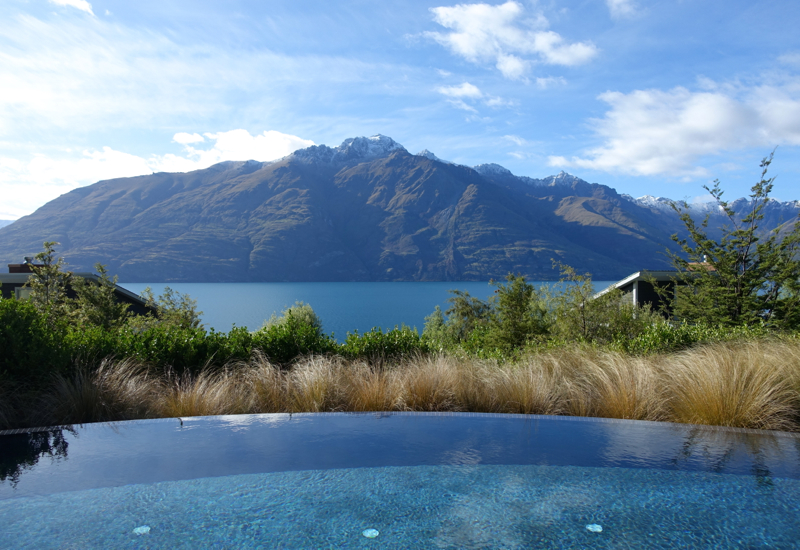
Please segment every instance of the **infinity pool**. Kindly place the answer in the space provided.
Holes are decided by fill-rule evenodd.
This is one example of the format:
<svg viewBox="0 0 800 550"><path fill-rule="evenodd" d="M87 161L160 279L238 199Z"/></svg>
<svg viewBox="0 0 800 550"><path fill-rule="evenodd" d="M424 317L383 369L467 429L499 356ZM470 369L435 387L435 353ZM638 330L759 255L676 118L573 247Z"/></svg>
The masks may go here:
<svg viewBox="0 0 800 550"><path fill-rule="evenodd" d="M350 414L324 414L227 416L111 423L0 436L0 547L5 548L532 548L794 548L800 546L800 437L791 434L630 421L540 416L418 413Z"/></svg>

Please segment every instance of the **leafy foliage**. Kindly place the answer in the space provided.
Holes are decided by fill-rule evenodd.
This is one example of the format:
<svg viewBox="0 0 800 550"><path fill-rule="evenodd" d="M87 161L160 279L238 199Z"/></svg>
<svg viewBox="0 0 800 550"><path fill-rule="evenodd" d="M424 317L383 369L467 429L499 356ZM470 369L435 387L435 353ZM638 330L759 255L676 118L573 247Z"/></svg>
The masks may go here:
<svg viewBox="0 0 800 550"><path fill-rule="evenodd" d="M492 282L496 289L494 295L485 302L458 291L452 291L451 306L444 314L439 307L427 318L423 336L435 349L450 350L458 348L478 357L501 359L516 355L522 350L532 347L549 347L554 345L578 342L605 345L624 338L635 338L652 325L666 322L661 316L647 308L637 307L618 290L609 291L600 296L596 296L589 274L579 275L572 267L556 264L562 271L561 284L538 291L521 276L508 274L505 284Z"/></svg>
<svg viewBox="0 0 800 550"><path fill-rule="evenodd" d="M546 308L538 291L520 275L508 274L505 284L495 281L489 283L495 287L494 294L485 302L463 291L451 290L450 306L444 314L438 306L431 315L427 317L423 336L433 348L450 349L458 346L476 355L489 357L513 352L523 347L532 340L546 335L549 330Z"/></svg>
<svg viewBox="0 0 800 550"><path fill-rule="evenodd" d="M633 339L652 326L663 324L665 319L648 307L638 307L617 288L596 297L590 274L578 274L572 267L561 264L555 264L562 270L561 287L559 291L549 290L547 298L551 327L550 331L553 339L565 342L585 342L604 345L622 339Z"/></svg>
<svg viewBox="0 0 800 550"><path fill-rule="evenodd" d="M683 255L669 253L673 265L679 271L675 281L687 284L676 286L673 312L677 318L690 323L732 326L754 325L763 322L775 328L797 328L800 323L800 223L795 223L793 230L781 238L777 228L764 237L758 229L764 217L763 211L770 199L774 178L765 178L773 158L771 154L762 160L760 180L751 188L750 203L752 208L739 220L728 202L724 201L720 183L717 179L712 187L704 186L731 224L723 228L722 236L718 242L708 236L709 216L698 224L689 216L687 203L673 204L689 234L689 239L671 238L680 245Z"/></svg>
<svg viewBox="0 0 800 550"><path fill-rule="evenodd" d="M204 329L201 320L202 311L198 311L196 301L187 294L183 294L174 290L169 287L165 287L164 292L156 299L151 288L147 286L142 293L141 296L149 307L154 308L157 312L155 321L151 316L144 316L136 319L132 319L133 323L142 328L158 324L164 324L188 328Z"/></svg>
<svg viewBox="0 0 800 550"><path fill-rule="evenodd" d="M0 379L39 382L52 373L65 369L70 363L69 352L64 343L65 330L62 325L50 325L45 314L39 311L30 300L0 299Z"/></svg>
<svg viewBox="0 0 800 550"><path fill-rule="evenodd" d="M32 268L33 272L26 284L31 290L30 301L39 312L43 314L49 327L53 327L70 314L70 303L67 296L67 288L71 281L71 273L63 270L64 258L55 259L55 246L61 243L51 241L47 241L43 243L44 250L35 256L35 261L39 265Z"/></svg>
<svg viewBox="0 0 800 550"><path fill-rule="evenodd" d="M105 266L99 263L95 266L100 279L96 282L79 277L72 278L70 285L77 296L74 302L74 310L73 315L79 324L85 326L97 326L107 329L122 326L130 316L128 309L130 304L119 302L116 298L114 292L118 278L115 276L110 280Z"/></svg>
<svg viewBox="0 0 800 550"><path fill-rule="evenodd" d="M268 328L279 325L284 325L294 321L314 327L318 332L322 333L322 324L321 320L310 305L300 301L296 301L294 305L282 311L280 316L273 314L265 323L263 328Z"/></svg>
<svg viewBox="0 0 800 550"><path fill-rule="evenodd" d="M429 352L430 350L426 340L422 339L416 330L404 325L398 328L397 326L385 332L379 327L375 327L369 331L361 334L356 331L348 333L345 341L338 350L341 355L350 358L365 358L375 361L405 357Z"/></svg>

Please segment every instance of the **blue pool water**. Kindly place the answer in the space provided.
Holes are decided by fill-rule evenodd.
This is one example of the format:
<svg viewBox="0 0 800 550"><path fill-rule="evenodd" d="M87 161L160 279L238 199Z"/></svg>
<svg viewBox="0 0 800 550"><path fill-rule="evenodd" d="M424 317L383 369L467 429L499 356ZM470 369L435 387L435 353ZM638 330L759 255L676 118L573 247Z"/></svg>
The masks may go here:
<svg viewBox="0 0 800 550"><path fill-rule="evenodd" d="M0 435L0 461L4 480L0 485L0 548L13 548L577 548L796 548L800 542L800 439L797 435L629 421L508 415L395 413L385 414L258 415L124 422L29 434Z"/></svg>

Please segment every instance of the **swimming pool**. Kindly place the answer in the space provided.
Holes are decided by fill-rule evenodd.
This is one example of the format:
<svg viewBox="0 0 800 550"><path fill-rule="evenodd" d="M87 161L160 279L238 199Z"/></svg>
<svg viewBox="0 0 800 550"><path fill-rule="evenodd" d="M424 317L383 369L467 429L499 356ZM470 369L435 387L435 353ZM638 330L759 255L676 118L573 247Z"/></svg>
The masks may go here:
<svg viewBox="0 0 800 550"><path fill-rule="evenodd" d="M123 422L0 436L0 548L126 547L171 548L227 547L338 548L444 548L797 547L800 536L800 437L792 434L631 421L514 415L431 413L330 413L229 416Z"/></svg>

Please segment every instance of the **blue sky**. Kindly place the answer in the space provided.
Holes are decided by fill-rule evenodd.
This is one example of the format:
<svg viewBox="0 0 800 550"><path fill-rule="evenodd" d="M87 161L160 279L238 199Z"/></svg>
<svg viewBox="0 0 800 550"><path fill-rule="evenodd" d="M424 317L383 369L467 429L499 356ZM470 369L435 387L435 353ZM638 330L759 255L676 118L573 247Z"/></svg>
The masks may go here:
<svg viewBox="0 0 800 550"><path fill-rule="evenodd" d="M800 197L800 2L739 0L553 0L456 4L440 1L208 1L3 0L0 19L0 219L17 219L70 189L112 177L202 168L222 160L272 160L311 144L337 145L350 136L389 135L413 153L428 149L444 159L468 165L495 162L522 176L544 177L562 170L635 196L648 194L692 200L705 194L701 186L719 177L729 199L746 195L759 174L758 161L776 147L774 197L789 201Z"/></svg>

